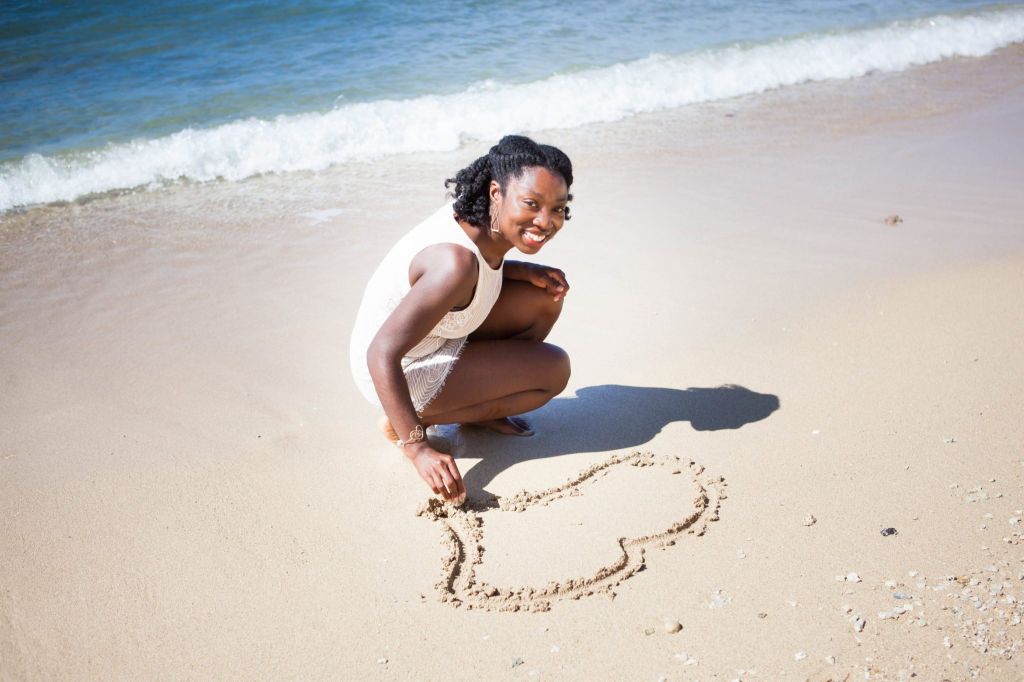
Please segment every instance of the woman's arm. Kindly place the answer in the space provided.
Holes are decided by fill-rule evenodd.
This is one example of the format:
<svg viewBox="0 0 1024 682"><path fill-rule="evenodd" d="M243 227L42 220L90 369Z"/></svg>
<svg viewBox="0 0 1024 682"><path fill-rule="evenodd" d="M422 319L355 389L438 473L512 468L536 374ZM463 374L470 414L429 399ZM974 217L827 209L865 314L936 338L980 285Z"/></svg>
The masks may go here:
<svg viewBox="0 0 1024 682"><path fill-rule="evenodd" d="M369 372L386 415L400 439L407 440L420 424L401 365L402 357L425 337L448 311L470 299L477 280L477 257L464 248L451 244L441 244L424 249L410 264L410 291L383 324L368 348L367 357ZM465 491L460 474L452 456L434 450L425 440L403 446L403 452L413 463L419 474L434 492L452 501L464 497Z"/></svg>
<svg viewBox="0 0 1024 682"><path fill-rule="evenodd" d="M512 261L505 261L503 273L504 277L513 280L527 281L535 286L546 289L556 302L563 299L568 292L570 287L562 270L548 266L526 262Z"/></svg>

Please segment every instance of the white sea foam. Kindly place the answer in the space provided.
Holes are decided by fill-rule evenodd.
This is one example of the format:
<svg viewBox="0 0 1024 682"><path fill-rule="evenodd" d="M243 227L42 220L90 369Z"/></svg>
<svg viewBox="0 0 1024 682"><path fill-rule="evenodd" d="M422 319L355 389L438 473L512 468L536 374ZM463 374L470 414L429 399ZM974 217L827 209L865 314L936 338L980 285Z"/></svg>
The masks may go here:
<svg viewBox="0 0 1024 682"><path fill-rule="evenodd" d="M149 185L185 178L193 181L238 180L262 173L323 169L333 164L407 152L452 150L468 139L494 140L507 132L567 128L595 122L610 122L641 113L757 93L802 82L854 78L873 72L891 72L956 56L982 56L1009 44L1024 41L1024 10L1013 8L954 16L944 15L855 31L811 34L755 45L735 45L675 56L655 55L641 60L514 85L481 83L458 94L341 105L330 112L283 116L270 120L245 119L208 129L187 129L165 137L111 146L85 155L44 157L34 154L0 167L0 209L72 199L92 193Z"/></svg>

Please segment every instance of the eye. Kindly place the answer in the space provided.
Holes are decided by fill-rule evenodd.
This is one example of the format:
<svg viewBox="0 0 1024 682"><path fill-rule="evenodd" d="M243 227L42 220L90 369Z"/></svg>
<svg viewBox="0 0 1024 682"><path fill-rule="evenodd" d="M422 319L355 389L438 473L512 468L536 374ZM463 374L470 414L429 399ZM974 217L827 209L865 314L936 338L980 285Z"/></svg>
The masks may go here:
<svg viewBox="0 0 1024 682"><path fill-rule="evenodd" d="M530 199L523 199L524 203L531 208L536 208L537 206L536 202L534 200Z"/></svg>
<svg viewBox="0 0 1024 682"><path fill-rule="evenodd" d="M566 207L562 206L563 207L558 207L555 209L555 213L557 213L561 215L564 215L566 211Z"/></svg>

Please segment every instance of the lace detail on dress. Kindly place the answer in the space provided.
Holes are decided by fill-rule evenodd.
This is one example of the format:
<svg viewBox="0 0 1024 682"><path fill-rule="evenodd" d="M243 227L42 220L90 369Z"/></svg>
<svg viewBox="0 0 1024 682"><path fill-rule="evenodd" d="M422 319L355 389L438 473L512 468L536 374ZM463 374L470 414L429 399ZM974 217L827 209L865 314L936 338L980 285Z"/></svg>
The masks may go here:
<svg viewBox="0 0 1024 682"><path fill-rule="evenodd" d="M442 390L446 380L463 350L467 341L466 336L454 339L448 339L435 351L429 355L421 358L405 357L402 362L403 372L406 378L413 404L417 414L421 414L426 407Z"/></svg>

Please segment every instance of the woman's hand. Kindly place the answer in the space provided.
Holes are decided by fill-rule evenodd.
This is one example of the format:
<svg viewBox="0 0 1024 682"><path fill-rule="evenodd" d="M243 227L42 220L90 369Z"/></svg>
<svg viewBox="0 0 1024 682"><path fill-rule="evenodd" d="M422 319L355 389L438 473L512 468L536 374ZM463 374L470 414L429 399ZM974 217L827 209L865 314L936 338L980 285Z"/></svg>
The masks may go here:
<svg viewBox="0 0 1024 682"><path fill-rule="evenodd" d="M569 285L562 270L548 266L531 263L524 263L526 280L535 286L543 288L551 295L556 302L563 299L569 290Z"/></svg>
<svg viewBox="0 0 1024 682"><path fill-rule="evenodd" d="M464 502L466 494L461 475L452 456L437 451L424 441L406 446L407 454L412 461L418 473L435 494L439 494L445 499L460 505Z"/></svg>

